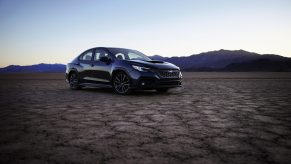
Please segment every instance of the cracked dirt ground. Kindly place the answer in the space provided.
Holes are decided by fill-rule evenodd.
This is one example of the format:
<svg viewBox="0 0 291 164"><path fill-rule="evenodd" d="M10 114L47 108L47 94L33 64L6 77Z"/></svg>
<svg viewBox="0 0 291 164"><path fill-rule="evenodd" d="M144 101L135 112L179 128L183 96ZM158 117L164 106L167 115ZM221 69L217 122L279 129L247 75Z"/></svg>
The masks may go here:
<svg viewBox="0 0 291 164"><path fill-rule="evenodd" d="M13 75L0 75L0 163L219 163L268 163L291 163L291 73L184 73L184 88L172 90L165 94L159 94L155 92L138 92L128 96L114 95L110 89L88 89L77 91L69 90L63 79L63 74L35 74Z"/></svg>

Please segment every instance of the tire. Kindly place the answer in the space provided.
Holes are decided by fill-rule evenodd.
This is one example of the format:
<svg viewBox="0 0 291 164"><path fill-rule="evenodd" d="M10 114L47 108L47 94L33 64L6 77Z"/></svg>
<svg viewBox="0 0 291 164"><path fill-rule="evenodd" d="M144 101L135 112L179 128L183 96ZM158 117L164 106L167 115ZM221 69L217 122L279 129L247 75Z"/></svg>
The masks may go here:
<svg viewBox="0 0 291 164"><path fill-rule="evenodd" d="M158 92L162 93L166 93L169 89L170 88L160 88L156 89L157 91Z"/></svg>
<svg viewBox="0 0 291 164"><path fill-rule="evenodd" d="M115 93L123 95L126 95L130 93L131 91L130 84L131 80L129 76L125 73L123 72L119 72L115 74L112 81L112 86L115 92Z"/></svg>
<svg viewBox="0 0 291 164"><path fill-rule="evenodd" d="M81 87L79 84L79 79L76 73L71 73L70 77L69 78L69 83L70 89L74 90L78 90L82 88Z"/></svg>

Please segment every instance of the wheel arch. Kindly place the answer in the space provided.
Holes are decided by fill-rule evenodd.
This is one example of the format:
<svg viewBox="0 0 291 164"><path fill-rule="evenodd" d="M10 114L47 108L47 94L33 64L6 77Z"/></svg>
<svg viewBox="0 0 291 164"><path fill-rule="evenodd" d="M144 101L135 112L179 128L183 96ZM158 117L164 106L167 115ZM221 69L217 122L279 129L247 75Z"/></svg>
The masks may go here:
<svg viewBox="0 0 291 164"><path fill-rule="evenodd" d="M68 74L68 80L69 80L72 74L75 73L78 75L78 71L75 69L71 69Z"/></svg>
<svg viewBox="0 0 291 164"><path fill-rule="evenodd" d="M127 77L128 75L130 79L131 77L127 70L126 70L122 68L118 68L112 71L111 80L110 80L112 83L113 78L118 72L122 72L126 74L127 74Z"/></svg>

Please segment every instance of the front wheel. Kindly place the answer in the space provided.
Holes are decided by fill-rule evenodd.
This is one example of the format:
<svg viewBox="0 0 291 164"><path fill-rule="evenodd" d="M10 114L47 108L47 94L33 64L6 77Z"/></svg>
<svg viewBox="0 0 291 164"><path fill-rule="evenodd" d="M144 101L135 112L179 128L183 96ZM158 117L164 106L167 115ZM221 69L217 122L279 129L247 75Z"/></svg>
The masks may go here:
<svg viewBox="0 0 291 164"><path fill-rule="evenodd" d="M73 90L76 90L81 89L81 85L80 87L78 77L76 73L72 73L70 76L69 81L70 88Z"/></svg>
<svg viewBox="0 0 291 164"><path fill-rule="evenodd" d="M130 78L126 73L122 72L118 72L113 78L113 88L116 93L124 95L129 94L131 92L130 85Z"/></svg>

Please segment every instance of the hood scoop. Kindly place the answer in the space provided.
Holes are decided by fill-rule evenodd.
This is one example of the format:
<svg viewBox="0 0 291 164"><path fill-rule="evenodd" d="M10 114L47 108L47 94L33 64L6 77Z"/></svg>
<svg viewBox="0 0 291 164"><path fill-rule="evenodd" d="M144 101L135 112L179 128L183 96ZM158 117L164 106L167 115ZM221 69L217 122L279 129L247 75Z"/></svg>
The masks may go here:
<svg viewBox="0 0 291 164"><path fill-rule="evenodd" d="M146 62L155 63L165 63L163 61L155 60L150 60Z"/></svg>

